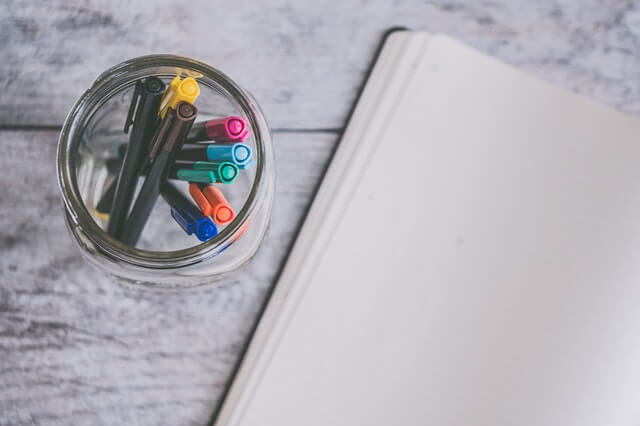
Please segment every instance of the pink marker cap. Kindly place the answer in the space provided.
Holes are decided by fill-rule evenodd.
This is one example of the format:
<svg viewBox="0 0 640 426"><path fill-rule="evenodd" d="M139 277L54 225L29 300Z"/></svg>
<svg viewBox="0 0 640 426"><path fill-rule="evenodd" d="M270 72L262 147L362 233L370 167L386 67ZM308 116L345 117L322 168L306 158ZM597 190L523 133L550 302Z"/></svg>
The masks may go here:
<svg viewBox="0 0 640 426"><path fill-rule="evenodd" d="M223 118L210 120L206 122L205 127L206 134L211 139L220 142L240 142L245 140L249 132L245 121L241 117L235 116L230 116Z"/></svg>

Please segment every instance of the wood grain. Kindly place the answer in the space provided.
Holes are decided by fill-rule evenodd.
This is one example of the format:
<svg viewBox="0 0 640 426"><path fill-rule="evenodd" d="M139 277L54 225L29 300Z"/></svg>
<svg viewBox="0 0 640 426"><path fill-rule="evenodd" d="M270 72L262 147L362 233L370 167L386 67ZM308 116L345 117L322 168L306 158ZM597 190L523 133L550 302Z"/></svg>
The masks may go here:
<svg viewBox="0 0 640 426"><path fill-rule="evenodd" d="M56 0L41 2L18 0L4 0L0 5L0 50L4 57L0 65L0 126L59 125L72 104L101 71L126 59L150 53L173 53L195 58L218 67L255 94L273 128L304 129L336 129L342 126L382 34L390 27L400 25L415 29L447 33L490 54L570 89L581 92L630 113L640 112L640 3L629 0L549 0L545 1L409 0L378 2L363 0L344 2L336 0L308 2L289 0L213 2L207 0L193 0L183 4L165 0Z"/></svg>
<svg viewBox="0 0 640 426"><path fill-rule="evenodd" d="M287 250L336 139L335 134L274 134L278 165L277 191L272 224L260 251L248 266L231 278L209 287L178 291L162 291L120 285L86 263L68 235L63 222L55 174L56 132L5 132L0 149L2 172L0 176L0 377L0 424L100 424L159 425L205 424L214 409L261 305Z"/></svg>

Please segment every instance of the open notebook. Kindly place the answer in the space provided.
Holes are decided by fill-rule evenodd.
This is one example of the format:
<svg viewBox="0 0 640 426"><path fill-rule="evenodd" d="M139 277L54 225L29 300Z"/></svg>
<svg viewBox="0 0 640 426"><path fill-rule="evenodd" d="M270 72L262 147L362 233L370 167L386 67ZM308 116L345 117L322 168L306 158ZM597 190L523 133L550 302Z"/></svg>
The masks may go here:
<svg viewBox="0 0 640 426"><path fill-rule="evenodd" d="M403 31L389 35L217 419L217 426L344 426L434 425L443 426L640 425L640 121L545 83L440 35Z"/></svg>

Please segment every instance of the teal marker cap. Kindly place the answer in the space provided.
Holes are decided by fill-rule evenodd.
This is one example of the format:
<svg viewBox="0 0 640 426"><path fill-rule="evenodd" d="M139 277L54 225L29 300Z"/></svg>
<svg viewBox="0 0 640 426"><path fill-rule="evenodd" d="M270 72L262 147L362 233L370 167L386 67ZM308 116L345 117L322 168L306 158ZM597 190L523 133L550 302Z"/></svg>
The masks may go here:
<svg viewBox="0 0 640 426"><path fill-rule="evenodd" d="M213 171L216 176L216 181L226 184L230 184L238 177L239 173L239 167L231 162L212 162L198 161L193 164L193 170L204 170Z"/></svg>
<svg viewBox="0 0 640 426"><path fill-rule="evenodd" d="M203 170L181 169L177 169L176 175L178 179L187 181L191 182L206 183L216 183L216 178L214 172L210 170Z"/></svg>
<svg viewBox="0 0 640 426"><path fill-rule="evenodd" d="M239 172L239 168L235 164L228 162L223 162L218 166L217 171L217 176L219 181L223 183L228 184L232 183L238 176Z"/></svg>
<svg viewBox="0 0 640 426"><path fill-rule="evenodd" d="M226 161L231 162L240 167L244 166L250 162L252 157L252 150L248 145L241 143L236 143L234 144L226 145L211 144L207 146L206 152L207 158L209 162L222 162Z"/></svg>

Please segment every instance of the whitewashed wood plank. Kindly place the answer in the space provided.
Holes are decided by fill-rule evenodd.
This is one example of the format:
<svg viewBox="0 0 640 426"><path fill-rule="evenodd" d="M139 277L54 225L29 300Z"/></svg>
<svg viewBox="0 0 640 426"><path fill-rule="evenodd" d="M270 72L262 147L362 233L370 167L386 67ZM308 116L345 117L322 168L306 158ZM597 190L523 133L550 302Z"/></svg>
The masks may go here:
<svg viewBox="0 0 640 426"><path fill-rule="evenodd" d="M7 0L0 5L0 119L2 125L39 124L59 125L75 99L101 71L128 58L151 53L172 53L193 57L219 67L255 94L274 128L341 128L384 30L396 25L449 34L484 51L568 88L586 94L630 113L640 114L640 2L624 0L543 0L478 1L474 0L398 0L391 2L360 0L346 2L335 0L312 2L285 0L215 2L194 0L182 4L166 0L54 0L45 3Z"/></svg>
<svg viewBox="0 0 640 426"><path fill-rule="evenodd" d="M278 180L272 225L259 252L248 266L232 277L212 286L180 291L161 291L120 285L84 262L64 226L55 175L56 132L4 132L0 150L0 273L0 424L107 424L150 425L205 424L214 409L259 309L292 240L296 228L318 182L336 138L335 134L275 134Z"/></svg>

